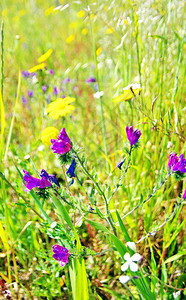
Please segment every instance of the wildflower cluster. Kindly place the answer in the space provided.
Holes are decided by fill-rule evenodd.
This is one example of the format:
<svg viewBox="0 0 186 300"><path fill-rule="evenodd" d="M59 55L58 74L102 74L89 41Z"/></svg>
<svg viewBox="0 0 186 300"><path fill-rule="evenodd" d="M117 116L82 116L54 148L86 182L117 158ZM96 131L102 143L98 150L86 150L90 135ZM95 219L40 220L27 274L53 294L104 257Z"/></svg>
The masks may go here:
<svg viewBox="0 0 186 300"><path fill-rule="evenodd" d="M58 135L58 130L54 130L56 138L54 140L52 137L50 141L51 145L51 150L61 158L64 160L66 155L70 155L69 157L71 161L70 165L65 174L72 179L69 186L74 183L74 178L77 177L75 169L76 168L78 160L84 171L90 178L94 183L96 188L100 195L102 195L105 202L108 217L105 217L100 210L96 206L96 212L106 220L113 230L114 234L116 235L116 230L114 225L113 220L108 209L108 203L115 193L121 184L118 184L112 194L110 199L107 200L101 188L94 178L87 170L78 155L72 147L72 143L69 137L66 132L66 128L62 128L62 129ZM43 168L40 174L40 179L31 176L27 171L23 170L24 175L23 179L26 186L26 190L27 192L31 190L36 187L42 190L46 188L51 187L53 183L55 187L60 187L57 178L53 175L48 174ZM124 254L123 258L125 262L121 267L121 271L137 272L139 269L137 262L138 262L142 259L141 255L136 252L136 248L135 243L131 242L127 242L127 245L130 250ZM174 172L185 173L186 171L186 160L182 154L178 157L176 153L171 153L169 157L168 168L168 172L176 173ZM125 168L124 175L127 171L130 163L131 150L136 147L141 136L141 131L132 127L134 126L126 126L126 132L128 140L130 144L130 150L128 153L129 158L128 158L127 167ZM70 255L69 250L65 247L55 244L57 245L52 246L53 252L53 258L57 260L62 267L67 264ZM136 276L121 275L119 279L121 283L125 283L132 278L139 278ZM45 140L48 144L50 137L51 129L50 126L47 132L47 129ZM120 170L128 157L125 157L117 166ZM88 210L89 213L94 212L94 208L90 209L92 210ZM183 195L184 200L186 197L186 189ZM66 203L70 204L64 197L62 198ZM144 203L150 199L149 197ZM138 204L137 208L140 206Z"/></svg>

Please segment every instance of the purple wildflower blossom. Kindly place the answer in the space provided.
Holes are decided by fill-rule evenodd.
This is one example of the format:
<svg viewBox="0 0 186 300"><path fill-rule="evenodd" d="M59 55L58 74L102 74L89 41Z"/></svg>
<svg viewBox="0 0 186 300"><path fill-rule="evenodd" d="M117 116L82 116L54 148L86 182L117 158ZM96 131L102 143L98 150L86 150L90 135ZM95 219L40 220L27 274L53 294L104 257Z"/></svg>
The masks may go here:
<svg viewBox="0 0 186 300"><path fill-rule="evenodd" d="M28 103L27 102L27 100L25 96L23 94L21 97L23 105L24 104Z"/></svg>
<svg viewBox="0 0 186 300"><path fill-rule="evenodd" d="M68 258L70 255L70 254L67 248L63 247L59 245L53 245L52 247L53 251L54 255L53 253L53 258L57 260L58 261L60 266L62 267L66 265L68 262Z"/></svg>
<svg viewBox="0 0 186 300"><path fill-rule="evenodd" d="M186 199L186 188L183 195L183 199Z"/></svg>
<svg viewBox="0 0 186 300"><path fill-rule="evenodd" d="M53 89L53 94L56 95L58 94L58 89L55 85Z"/></svg>
<svg viewBox="0 0 186 300"><path fill-rule="evenodd" d="M28 171L23 170L24 174L23 179L24 180L26 184L26 188L25 191L28 192L33 188L37 187L40 188L44 188L52 185L51 184L45 177L43 177L40 179L35 178L30 175Z"/></svg>
<svg viewBox="0 0 186 300"><path fill-rule="evenodd" d="M50 147L54 154L55 153L60 154L64 154L69 151L70 151L71 147L71 145L70 144L65 142L61 140L57 140L51 139L52 146Z"/></svg>
<svg viewBox="0 0 186 300"><path fill-rule="evenodd" d="M139 139L141 135L141 131L137 129L133 129L133 126L127 126L126 129L127 137L130 142L131 146L131 147L138 142Z"/></svg>
<svg viewBox="0 0 186 300"><path fill-rule="evenodd" d="M54 176L56 175L51 175L47 173L43 168L41 171L40 177L43 178L43 177L49 181L50 182L56 184L59 188L60 186L56 177Z"/></svg>
<svg viewBox="0 0 186 300"><path fill-rule="evenodd" d="M96 78L92 77L90 77L86 79L86 83L91 83L96 82Z"/></svg>
<svg viewBox="0 0 186 300"><path fill-rule="evenodd" d="M124 158L121 162L117 164L117 166L120 170L122 166L125 161L126 158Z"/></svg>
<svg viewBox="0 0 186 300"><path fill-rule="evenodd" d="M43 92L44 93L45 93L47 89L47 85L43 85L41 88Z"/></svg>
<svg viewBox="0 0 186 300"><path fill-rule="evenodd" d="M63 128L60 132L58 138L59 140L63 140L64 142L71 143L71 141L66 132L65 128Z"/></svg>
<svg viewBox="0 0 186 300"><path fill-rule="evenodd" d="M65 128L63 128L60 133L58 137L58 139L51 139L52 146L50 147L51 149L54 153L63 154L69 151L70 151L71 147L71 141L66 132Z"/></svg>
<svg viewBox="0 0 186 300"><path fill-rule="evenodd" d="M51 94L47 95L46 99L47 101L47 103L49 103L51 99L51 95L49 95Z"/></svg>
<svg viewBox="0 0 186 300"><path fill-rule="evenodd" d="M50 69L49 72L50 75L53 75L54 73L53 69Z"/></svg>
<svg viewBox="0 0 186 300"><path fill-rule="evenodd" d="M169 156L168 168L174 172L177 172L178 171L182 173L186 173L186 159L184 159L184 154L182 154L178 157L176 153L171 153Z"/></svg>
<svg viewBox="0 0 186 300"><path fill-rule="evenodd" d="M70 166L66 172L66 175L67 173L69 177L72 178L76 177L75 172L74 174L77 162L76 164L76 162L74 158ZM70 186L74 183L74 179L73 178L69 185Z"/></svg>
<svg viewBox="0 0 186 300"><path fill-rule="evenodd" d="M69 77L65 78L62 82L64 84L69 83L70 82L70 78Z"/></svg>
<svg viewBox="0 0 186 300"><path fill-rule="evenodd" d="M24 69L21 73L24 78L28 78L30 76L30 72L27 70L24 71Z"/></svg>
<svg viewBox="0 0 186 300"><path fill-rule="evenodd" d="M34 94L32 90L29 90L28 93L28 97L32 98Z"/></svg>

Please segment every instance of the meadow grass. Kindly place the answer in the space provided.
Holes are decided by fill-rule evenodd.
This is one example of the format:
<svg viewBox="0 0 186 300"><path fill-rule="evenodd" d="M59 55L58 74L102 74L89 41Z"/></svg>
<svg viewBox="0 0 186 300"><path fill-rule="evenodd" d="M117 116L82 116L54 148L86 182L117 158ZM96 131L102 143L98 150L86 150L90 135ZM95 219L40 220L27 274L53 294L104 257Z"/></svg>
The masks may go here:
<svg viewBox="0 0 186 300"><path fill-rule="evenodd" d="M69 188L65 174L66 168L61 166L49 146L43 145L41 138L42 129L52 125L60 131L64 126L81 158L86 157L85 165L109 198L122 173L116 166L123 156L125 144L127 140L125 127L132 125L142 132L139 148L132 152L131 163L121 187L116 192L110 201L109 207L117 232L117 238L126 245L125 228L132 241L137 242L137 250L144 258L142 266L144 281L147 280L155 299L174 299L173 293L180 292L177 299L184 299L184 257L185 251L183 202L176 211L177 199L182 196L185 186L184 180L177 181L173 175L165 183L144 205L142 203L161 183L166 172L170 152L181 154L185 152L184 61L185 38L184 33L184 7L182 1L62 1L7 1L0 2L1 22L1 170L0 214L1 254L0 274L12 296L12 299L72 299L74 268L84 277L88 278L89 295L77 295L76 299L143 299L133 280L124 285L119 282L122 260L104 230L103 225L112 231L103 219L96 229L91 222L100 222L100 218L94 214L85 216L90 222L82 220L82 215L65 204L62 208L57 200L38 200L36 192L25 193L22 178L22 169L27 170L35 177L42 168L56 175L64 189L63 193L87 209L90 195L97 201L97 208L105 214L105 204L101 196L96 193L85 171L78 167L78 174L81 184L77 181ZM71 217L68 224L72 231L76 230L82 245L96 252L85 256L86 271L82 261L63 268L53 259L51 248L58 238L63 238L64 216L59 221L54 207ZM63 95L75 98L75 110L65 117L54 120L47 115L46 110L50 100L54 100ZM123 88L134 83L142 84L142 92L131 100L114 103L112 99L122 94ZM26 78L20 72L38 65L38 58L49 49L54 50L46 62L47 70L37 71L37 76ZM136 207L140 202L141 206L123 219L124 227L119 227L117 211L121 218ZM49 225L55 221L59 223L59 236L54 236ZM92 77L97 78L95 83L86 83L86 79ZM58 88L58 95L54 95L54 87ZM28 97L28 91L33 91L33 97ZM48 86L46 92L41 91L44 85ZM49 69L54 70L54 74L50 74ZM103 91L103 95L96 92Z"/></svg>

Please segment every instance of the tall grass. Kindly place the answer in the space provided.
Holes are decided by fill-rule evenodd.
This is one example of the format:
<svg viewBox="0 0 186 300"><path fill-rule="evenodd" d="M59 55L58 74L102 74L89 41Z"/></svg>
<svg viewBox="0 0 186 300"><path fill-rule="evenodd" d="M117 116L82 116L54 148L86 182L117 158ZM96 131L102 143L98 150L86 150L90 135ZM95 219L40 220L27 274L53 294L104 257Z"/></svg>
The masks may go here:
<svg viewBox="0 0 186 300"><path fill-rule="evenodd" d="M133 209L144 201L162 179L162 175L166 170L170 152L185 153L184 62L185 40L183 26L183 1L84 1L16 1L2 0L0 6L2 23L1 28L1 145L0 154L1 172L7 181L1 177L0 216L1 254L0 275L7 285L14 299L49 299L72 299L72 290L70 284L74 280L74 293L78 293L77 283L80 277L75 278L72 270L76 268L76 273L87 274L90 299L139 299L138 292L131 281L123 287L119 282L121 260L115 252L109 250L107 234L102 233L104 223L94 230L93 223L99 221L93 216L89 218L89 224L77 214L72 215L72 225L78 233L82 246L88 247L96 252L104 252L104 255L88 255L85 261L74 261L70 268L62 269L52 258L51 247L56 237L48 236L45 221L57 221L55 209L61 203L48 201L40 202L34 192L30 194L24 194L21 171L26 168L34 174L35 170L47 169L50 174L56 173L61 183L72 198L74 195L84 203L89 203L85 189L91 194L90 180L86 177L83 187L77 183L69 188L60 165L47 146L43 145L40 138L42 130L48 126L54 126L60 130L64 126L74 142L81 147L81 151L86 157L87 167L105 188L104 192L108 195L117 183L120 171L116 166L123 156L124 144L126 139L125 126L133 125L142 131L140 146L131 159L131 165L121 186L112 198L108 207L112 214L114 224L118 230L118 223L124 229L118 233L116 247L118 240L125 246L126 231L133 242L141 241L137 245L138 251L144 258L144 282L148 278L152 293L159 299L170 299L175 291L183 292L184 269L183 262L185 247L184 241L183 204L176 208L177 198L181 196L186 184L171 177L153 197L137 209ZM58 98L53 93L53 86L63 89L59 96L65 94L76 98L75 110L71 115L54 121L46 115L47 97ZM54 50L47 62L47 71L37 73L37 83L31 78L21 77L21 71L36 66L38 58L50 48ZM122 88L133 83L142 83L142 93L131 100L114 104L113 99L122 93ZM98 209L105 212L105 204L100 197L97 203ZM95 76L98 82L87 84L85 80L91 76ZM84 172L78 167L78 178L85 178ZM105 92L102 96L94 97L97 90ZM27 94L28 90L33 90L34 96L30 99ZM45 83L48 87L47 92L43 93L41 88ZM75 38L69 44L66 40L71 34ZM21 101L23 95L28 99L26 105ZM130 210L134 210L121 221L118 216L124 217ZM99 56L95 53L99 47L103 48ZM76 15L80 11L84 11L83 18ZM54 76L48 73L49 68L54 70ZM60 9L56 10L48 9L60 5ZM63 83L68 76L71 82ZM87 28L87 34L82 33L83 28ZM61 219L63 224L65 215Z"/></svg>

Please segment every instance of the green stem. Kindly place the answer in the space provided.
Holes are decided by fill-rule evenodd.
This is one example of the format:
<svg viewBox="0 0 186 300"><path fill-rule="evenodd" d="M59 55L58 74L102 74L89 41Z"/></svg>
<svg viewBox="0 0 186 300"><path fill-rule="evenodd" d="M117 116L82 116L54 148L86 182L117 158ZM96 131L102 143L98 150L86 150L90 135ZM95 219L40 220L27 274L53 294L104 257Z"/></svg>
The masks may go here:
<svg viewBox="0 0 186 300"><path fill-rule="evenodd" d="M143 205L153 197L158 190L160 190L160 189L167 180L171 175L173 173L169 173L167 177L162 181L159 187L154 189L154 190L143 202L139 204L126 214L120 219L123 219L125 218L132 213L137 209Z"/></svg>
<svg viewBox="0 0 186 300"><path fill-rule="evenodd" d="M108 198L108 202L109 204L114 195L122 184L124 178L128 170L130 163L131 159L131 155L132 147L130 147L129 155L129 159L128 160L127 165L122 175L118 184L116 184L116 186L111 195L109 199Z"/></svg>
<svg viewBox="0 0 186 300"><path fill-rule="evenodd" d="M77 152L72 148L72 150L76 157L82 167L82 168L89 178L91 179L95 186L98 192L102 197L105 203L105 208L107 216L105 219L112 229L115 235L117 236L116 229L114 225L114 224L110 211L109 212L108 202L105 195L103 191L92 175L89 172L84 165L84 164L81 160Z"/></svg>
<svg viewBox="0 0 186 300"><path fill-rule="evenodd" d="M4 23L2 19L1 26L1 90L2 100L3 98L3 91L4 75Z"/></svg>
<svg viewBox="0 0 186 300"><path fill-rule="evenodd" d="M38 215L38 217L44 220L44 218L32 207L27 199L19 193L17 191L12 185L5 177L0 171L0 176L12 189L18 196L22 198L27 205L29 205L29 206L33 211L34 213Z"/></svg>

